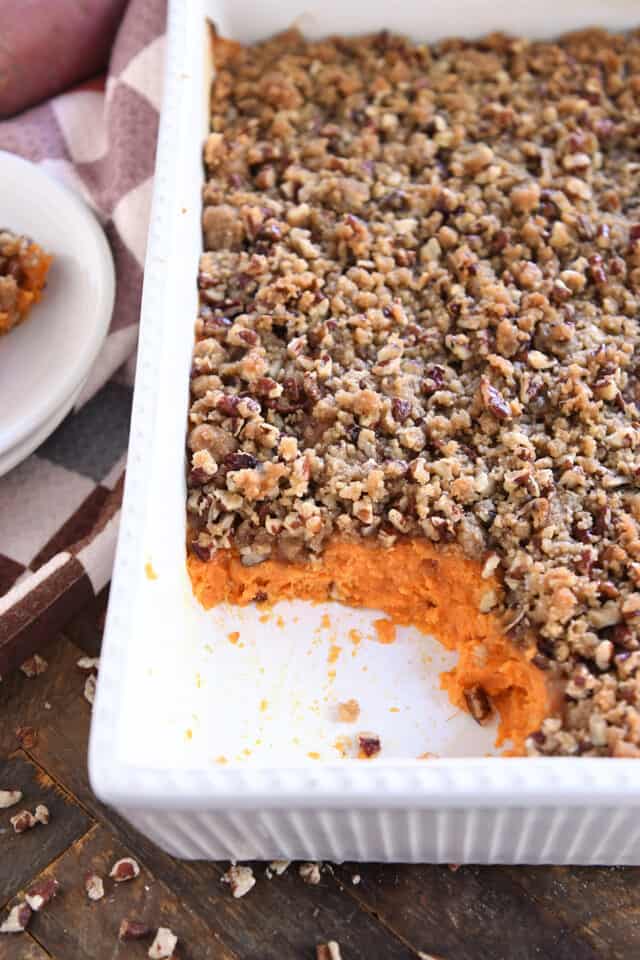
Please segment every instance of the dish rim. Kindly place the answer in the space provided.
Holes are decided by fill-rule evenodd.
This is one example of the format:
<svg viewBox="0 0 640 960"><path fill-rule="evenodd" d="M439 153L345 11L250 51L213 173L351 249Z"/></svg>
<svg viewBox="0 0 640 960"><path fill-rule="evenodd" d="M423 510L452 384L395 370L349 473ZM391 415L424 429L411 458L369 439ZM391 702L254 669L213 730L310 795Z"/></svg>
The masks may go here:
<svg viewBox="0 0 640 960"><path fill-rule="evenodd" d="M170 253L171 217L176 217L174 201L179 178L186 172L185 147L178 136L186 113L195 106L187 100L194 82L193 63L185 58L201 44L200 4L194 4L187 15L179 0L169 0L164 99L158 139L157 168L146 261L131 432L131 444L110 605L105 630L105 642L90 738L89 769L93 790L104 800L128 809L185 810L218 810L266 808L392 808L551 807L562 803L574 807L627 807L640 805L640 766L635 759L547 757L516 758L492 757L386 760L382 757L368 762L356 759L309 762L294 766L232 764L182 770L123 765L112 746L118 698L123 695L120 680L125 661L127 598L141 572L134 566L143 551L141 514L138 505L143 502L148 479L147 462L152 444L158 398L154 368L162 350L162 325L158 321L167 284L166 264Z"/></svg>

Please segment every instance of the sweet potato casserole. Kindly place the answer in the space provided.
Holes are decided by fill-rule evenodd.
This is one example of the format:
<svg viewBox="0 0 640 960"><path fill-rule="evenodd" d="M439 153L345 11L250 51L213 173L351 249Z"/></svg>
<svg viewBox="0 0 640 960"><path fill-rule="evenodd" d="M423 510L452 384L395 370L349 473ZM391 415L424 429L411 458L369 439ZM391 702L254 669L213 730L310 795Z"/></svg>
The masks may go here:
<svg viewBox="0 0 640 960"><path fill-rule="evenodd" d="M595 30L544 43L493 35L473 42L452 39L427 47L390 34L309 42L293 30L250 48L217 39L210 134L205 145L204 241L198 280L200 299L191 382L188 491L189 569L196 594L207 607L221 601L270 603L287 596L381 608L396 622L414 624L460 651L459 664L443 681L451 700L482 722L497 708L501 739L530 754L638 756L640 752L640 459L638 359L640 294L640 32L622 37Z"/></svg>
<svg viewBox="0 0 640 960"><path fill-rule="evenodd" d="M31 308L41 297L52 258L27 237L17 235L7 230L0 230L0 335L7 333L16 326L25 320Z"/></svg>

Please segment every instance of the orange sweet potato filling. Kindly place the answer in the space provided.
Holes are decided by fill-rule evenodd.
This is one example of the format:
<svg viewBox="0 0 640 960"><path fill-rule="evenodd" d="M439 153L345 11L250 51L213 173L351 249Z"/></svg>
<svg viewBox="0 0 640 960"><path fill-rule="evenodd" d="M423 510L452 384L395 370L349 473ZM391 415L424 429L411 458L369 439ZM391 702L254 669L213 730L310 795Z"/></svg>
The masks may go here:
<svg viewBox="0 0 640 960"><path fill-rule="evenodd" d="M17 308L20 316L19 323L24 321L32 306L40 300L46 283L47 275L53 259L51 255L46 254L37 244L30 244L27 253L36 257L36 262L31 266L24 266L22 284L17 291ZM11 315L0 311L0 334L8 332L15 323L11 323Z"/></svg>
<svg viewBox="0 0 640 960"><path fill-rule="evenodd" d="M496 746L510 739L513 746L509 753L522 754L526 737L538 727L549 711L549 696L543 673L530 662L534 651L522 651L507 639L495 614L479 612L480 598L489 588L499 592L500 587L495 579L481 579L481 564L465 557L457 548L439 548L425 540L404 541L385 549L369 544L336 540L328 545L319 561L299 565L270 559L253 567L244 567L232 551L220 551L208 562L189 555L188 568L196 598L208 609L224 601L243 606L253 601L257 594L266 594L270 604L286 598L321 602L338 596L345 605L382 610L394 624L411 625L438 638L446 648L459 652L457 666L442 675L441 683L454 706L468 711L465 691L479 684L489 696L500 716ZM392 639L392 633L383 633L381 639Z"/></svg>

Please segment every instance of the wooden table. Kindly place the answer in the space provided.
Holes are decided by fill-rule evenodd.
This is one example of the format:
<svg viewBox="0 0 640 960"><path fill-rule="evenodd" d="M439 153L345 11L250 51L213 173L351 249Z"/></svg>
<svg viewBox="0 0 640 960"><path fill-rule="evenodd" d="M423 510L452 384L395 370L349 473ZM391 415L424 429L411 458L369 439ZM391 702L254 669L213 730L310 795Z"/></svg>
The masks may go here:
<svg viewBox="0 0 640 960"><path fill-rule="evenodd" d="M359 864L325 865L319 886L305 885L293 863L283 876L267 879L264 864L252 864L258 882L246 897L236 900L221 880L228 863L178 862L159 850L93 796L87 778L86 751L91 709L83 697L84 680L75 663L83 653L98 654L104 607L104 597L43 651L49 662L48 671L32 680L19 673L0 684L0 787L17 787L24 792L24 807L46 802L52 821L18 836L9 828L9 816L18 809L0 812L0 906L4 912L37 877L54 876L62 884L59 896L32 920L27 933L0 937L0 960L86 960L147 957L148 942L118 943L119 921L127 917L170 927L179 937L176 960L314 960L316 944L332 939L340 943L343 960L401 960L429 956L451 960L631 960L640 957L640 869L464 867ZM84 875L91 869L105 876L116 859L129 855L139 860L142 876L117 886L107 879L105 899L90 903L84 891ZM15 729L32 726L36 738L20 747Z"/></svg>

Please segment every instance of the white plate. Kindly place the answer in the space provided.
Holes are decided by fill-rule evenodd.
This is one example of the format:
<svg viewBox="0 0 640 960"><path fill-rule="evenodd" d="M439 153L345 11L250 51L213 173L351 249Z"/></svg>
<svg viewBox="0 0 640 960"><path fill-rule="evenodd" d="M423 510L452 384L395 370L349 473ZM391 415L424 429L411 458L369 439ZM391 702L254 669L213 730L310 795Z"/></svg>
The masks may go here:
<svg viewBox="0 0 640 960"><path fill-rule="evenodd" d="M0 478L24 460L48 438L62 421L72 408L84 387L83 381L64 402L60 407L55 410L37 427L32 431L21 441L14 445L8 450L0 454Z"/></svg>
<svg viewBox="0 0 640 960"><path fill-rule="evenodd" d="M26 322L0 339L0 472L4 472L3 458L13 466L16 461L11 451L20 449L21 460L46 438L69 408L87 376L105 338L112 313L115 289L115 276L112 256L102 229L89 209L79 197L49 177L38 167L14 155L0 151L0 226L30 237L54 257L42 301L34 307Z"/></svg>

